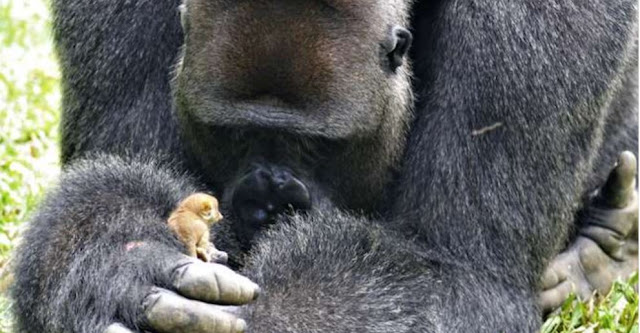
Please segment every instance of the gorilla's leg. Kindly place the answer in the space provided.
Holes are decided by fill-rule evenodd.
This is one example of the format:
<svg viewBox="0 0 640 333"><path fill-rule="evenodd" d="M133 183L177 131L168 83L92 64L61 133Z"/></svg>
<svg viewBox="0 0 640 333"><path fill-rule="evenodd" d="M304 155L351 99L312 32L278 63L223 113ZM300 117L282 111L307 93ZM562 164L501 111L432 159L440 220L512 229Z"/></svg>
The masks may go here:
<svg viewBox="0 0 640 333"><path fill-rule="evenodd" d="M166 222L169 214L181 199L196 191L188 178L153 164L110 157L93 157L93 160L74 163L64 174L57 189L50 193L33 220L16 252L16 283L12 291L18 332L101 332L112 323L118 322L135 331L171 332L175 331L208 332L214 326L220 332L235 332L244 328L244 323L222 309L206 303L229 304L244 304L254 299L258 286L221 265L205 263L180 253L183 246L170 231Z"/></svg>
<svg viewBox="0 0 640 333"><path fill-rule="evenodd" d="M590 205L583 210L577 238L569 248L552 261L543 277L543 291L538 302L545 312L549 312L560 306L572 290L583 299L587 299L596 291L606 295L615 279L626 278L638 268L638 199L635 183L637 161L631 152L621 154L617 165L611 173L606 183L591 200Z"/></svg>

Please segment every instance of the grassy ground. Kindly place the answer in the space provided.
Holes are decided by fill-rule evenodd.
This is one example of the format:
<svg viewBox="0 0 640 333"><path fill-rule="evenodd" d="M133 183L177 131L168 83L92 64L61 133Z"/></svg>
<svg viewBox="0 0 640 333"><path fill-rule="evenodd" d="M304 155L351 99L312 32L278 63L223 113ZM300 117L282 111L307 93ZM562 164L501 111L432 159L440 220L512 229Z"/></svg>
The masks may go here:
<svg viewBox="0 0 640 333"><path fill-rule="evenodd" d="M51 185L59 171L57 143L57 125L59 118L60 97L59 86L59 71L54 57L49 29L50 22L45 0L0 0L0 208L0 268L5 264L18 239L19 232L43 193L43 189ZM637 283L637 276L627 283L617 283L610 294L595 301L583 303L573 299L568 300L560 313L548 319L543 328L542 333L595 332L638 333L638 294L629 286ZM10 302L0 295L0 333L11 333L10 318Z"/></svg>
<svg viewBox="0 0 640 333"><path fill-rule="evenodd" d="M594 332L609 333L638 333L638 295L632 286L638 284L638 276L636 272L628 281L615 283L609 294L604 297L598 297L586 303L576 300L574 296L567 300L557 315L550 317L544 324L540 333L572 332L579 333L577 332L590 333Z"/></svg>
<svg viewBox="0 0 640 333"><path fill-rule="evenodd" d="M0 266L4 266L28 215L37 203L45 187L49 185L58 172L57 134L58 112L60 103L59 80L59 70L53 54L51 39L49 31L49 14L46 6L42 0L0 0ZM0 295L0 332L10 333L10 302L4 297Z"/></svg>

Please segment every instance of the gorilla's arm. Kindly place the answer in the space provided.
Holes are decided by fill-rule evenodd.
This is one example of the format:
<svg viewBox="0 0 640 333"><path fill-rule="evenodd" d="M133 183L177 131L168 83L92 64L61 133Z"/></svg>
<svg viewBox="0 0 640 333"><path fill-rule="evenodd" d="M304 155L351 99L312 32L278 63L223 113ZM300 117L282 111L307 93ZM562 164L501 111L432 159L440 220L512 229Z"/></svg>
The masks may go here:
<svg viewBox="0 0 640 333"><path fill-rule="evenodd" d="M626 69L633 66L635 5L633 1L573 1L555 2L483 1L423 1L417 6L415 30L417 44L414 54L421 103L408 145L408 150L398 186L394 212L397 228L418 239L426 249L460 261L471 269L462 274L445 276L444 285L464 284L482 272L491 276L486 284L475 286L476 290L444 304L445 325L468 325L467 331L533 331L539 315L532 300L545 264L562 246L584 187L585 180L600 147L605 120L613 92L619 85ZM462 316L451 315L469 299L480 297L490 294L494 304L476 308ZM507 286L521 289L530 298L511 308L499 305L511 295L503 293ZM520 327L506 321L511 318L522 318Z"/></svg>
<svg viewBox="0 0 640 333"><path fill-rule="evenodd" d="M57 53L62 72L63 112L61 122L61 160L66 164L91 152L106 152L119 155L130 152L159 158L160 154L169 154L174 157L181 148L177 133L177 123L171 109L170 73L176 61L182 38L177 8L181 0L156 1L150 0L126 1L122 0L112 1L90 0L83 1L65 0L52 0L51 5L54 20L53 29Z"/></svg>
<svg viewBox="0 0 640 333"><path fill-rule="evenodd" d="M533 310L536 293L530 288L523 288L500 276L505 272L477 270L478 264L458 261L456 257L447 257L436 250L428 250L393 230L394 226L354 216L334 208L326 201L308 214L296 216L283 221L261 238L243 273L264 287L264 293L243 315L247 318L251 332L357 332L495 332L496 324L526 332L537 332L539 318ZM634 255L637 260L637 240L632 240L637 228L637 203L634 185L635 160L631 154L625 153L598 195L600 219L593 219L581 228L590 228L591 236L581 235L571 248L556 258L547 270L544 283L546 288L538 300L546 311L559 306L571 290L570 284L575 283L580 293L590 293L592 288L608 289L616 274L622 276L635 266L619 260L631 261ZM629 205L620 211L602 205L622 205L628 201ZM628 235L628 239L620 239L617 233ZM588 261L586 266L579 264L579 260ZM574 268L586 268L580 272Z"/></svg>
<svg viewBox="0 0 640 333"><path fill-rule="evenodd" d="M102 332L108 325L117 322L137 331L144 329L157 332L187 331L196 332L237 332L245 324L221 308L207 303L228 304L245 304L254 299L258 290L256 285L221 265L204 263L181 254L182 246L171 233L166 224L168 215L180 199L195 191L188 178L152 163L147 163L106 156L76 163L66 170L57 188L51 192L37 213L17 250L16 284L12 290L19 332Z"/></svg>
<svg viewBox="0 0 640 333"><path fill-rule="evenodd" d="M243 273L263 287L263 292L255 304L249 307L244 315L248 320L250 332L447 332L497 332L477 322L465 322L470 313L480 309L501 307L505 312L495 313L493 320L510 320L511 327L527 328L527 323L515 316L506 315L507 310L521 312L533 306L531 296L526 290L507 284L494 285L491 275L481 272L469 276L472 266L465 263L435 261L428 259L434 255L424 252L412 242L374 221L358 218L334 209L314 210L305 216L294 216L289 223L280 223L261 239ZM462 274L465 278L451 279ZM481 288L488 285L492 288Z"/></svg>

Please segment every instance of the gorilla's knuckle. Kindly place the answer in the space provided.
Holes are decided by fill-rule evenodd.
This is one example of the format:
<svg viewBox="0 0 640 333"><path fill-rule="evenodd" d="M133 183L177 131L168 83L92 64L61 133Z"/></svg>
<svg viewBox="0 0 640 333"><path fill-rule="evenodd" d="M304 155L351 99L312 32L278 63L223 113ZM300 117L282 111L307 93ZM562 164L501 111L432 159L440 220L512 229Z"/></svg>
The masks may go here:
<svg viewBox="0 0 640 333"><path fill-rule="evenodd" d="M599 247L595 244L591 243L586 246L581 247L578 253L579 258L579 262L584 272L593 272L601 269L602 265L606 261L606 256Z"/></svg>

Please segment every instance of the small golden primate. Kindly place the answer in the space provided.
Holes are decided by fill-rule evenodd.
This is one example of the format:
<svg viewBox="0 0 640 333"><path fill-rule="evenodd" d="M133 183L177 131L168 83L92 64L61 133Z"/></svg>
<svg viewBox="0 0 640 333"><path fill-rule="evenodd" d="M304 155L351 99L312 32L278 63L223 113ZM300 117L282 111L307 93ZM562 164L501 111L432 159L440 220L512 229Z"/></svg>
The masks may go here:
<svg viewBox="0 0 640 333"><path fill-rule="evenodd" d="M189 256L196 257L206 262L211 261L211 255L219 256L225 253L216 249L210 241L210 227L222 219L223 217L218 208L218 202L215 197L202 193L197 193L189 196L180 202L178 206L171 214L168 220L169 227L185 245Z"/></svg>

